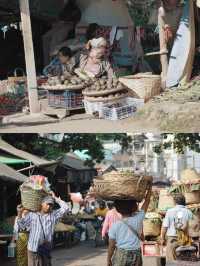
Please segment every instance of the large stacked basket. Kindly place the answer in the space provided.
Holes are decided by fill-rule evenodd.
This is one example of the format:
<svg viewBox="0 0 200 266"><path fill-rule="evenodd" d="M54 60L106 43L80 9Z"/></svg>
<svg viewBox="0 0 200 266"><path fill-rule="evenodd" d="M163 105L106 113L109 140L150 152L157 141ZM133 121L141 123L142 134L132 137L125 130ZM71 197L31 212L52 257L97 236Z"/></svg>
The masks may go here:
<svg viewBox="0 0 200 266"><path fill-rule="evenodd" d="M147 101L154 96L160 94L161 90L161 77L158 75L152 75L144 73L139 73L139 74L122 77L119 79L121 83L122 83L134 92L138 97L143 99L146 101Z"/></svg>
<svg viewBox="0 0 200 266"><path fill-rule="evenodd" d="M34 190L30 185L29 187L28 183L24 183L20 188L21 196L21 201L24 208L31 211L35 212L40 210L42 199L48 194L43 190Z"/></svg>
<svg viewBox="0 0 200 266"><path fill-rule="evenodd" d="M124 199L124 200L133 199L139 202L140 202L144 199L150 180L149 182L149 177L142 175L137 175L131 172L119 172L113 171L111 172L106 174L94 180L94 192L97 198L100 198L109 200Z"/></svg>

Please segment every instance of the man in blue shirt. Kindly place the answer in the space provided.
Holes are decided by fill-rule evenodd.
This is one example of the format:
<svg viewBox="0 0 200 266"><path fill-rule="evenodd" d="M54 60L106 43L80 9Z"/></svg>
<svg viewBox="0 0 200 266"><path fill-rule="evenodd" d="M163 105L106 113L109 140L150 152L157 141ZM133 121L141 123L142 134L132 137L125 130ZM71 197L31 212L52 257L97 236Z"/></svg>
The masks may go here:
<svg viewBox="0 0 200 266"><path fill-rule="evenodd" d="M161 232L161 244L163 245L165 242L165 238L167 235L167 241L166 260L168 261L172 261L176 259L175 248L178 247L177 238L177 229L181 229L185 234L187 238L188 234L188 226L189 220L193 218L193 215L191 211L185 207L186 204L184 195L180 194L178 194L174 196L174 200L176 204L176 206L175 207L168 210L164 219Z"/></svg>

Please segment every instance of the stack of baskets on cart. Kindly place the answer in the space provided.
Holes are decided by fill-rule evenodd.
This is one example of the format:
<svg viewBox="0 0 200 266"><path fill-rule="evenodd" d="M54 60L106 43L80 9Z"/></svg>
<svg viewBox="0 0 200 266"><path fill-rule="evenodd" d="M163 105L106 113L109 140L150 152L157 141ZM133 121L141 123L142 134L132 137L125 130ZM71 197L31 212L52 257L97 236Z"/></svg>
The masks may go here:
<svg viewBox="0 0 200 266"><path fill-rule="evenodd" d="M97 198L99 198L107 200L118 200L116 199L124 200L133 199L137 201L137 202L141 202L144 198L147 190L148 189L151 178L148 177L144 175L139 175L132 172L126 171L113 171L105 174L95 179L94 178L94 183L93 192Z"/></svg>
<svg viewBox="0 0 200 266"><path fill-rule="evenodd" d="M50 190L50 186L46 177L35 175L36 176L32 176L28 179L29 180L25 182L20 186L21 198L21 202L24 208L31 211L35 212L40 210L42 201L45 196L47 196Z"/></svg>

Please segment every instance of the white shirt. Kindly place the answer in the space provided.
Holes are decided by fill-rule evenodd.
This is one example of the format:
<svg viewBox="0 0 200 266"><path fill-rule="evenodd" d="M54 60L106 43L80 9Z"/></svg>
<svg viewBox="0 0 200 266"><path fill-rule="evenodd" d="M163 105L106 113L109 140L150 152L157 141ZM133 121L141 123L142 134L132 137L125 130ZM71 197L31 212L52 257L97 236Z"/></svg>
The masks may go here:
<svg viewBox="0 0 200 266"><path fill-rule="evenodd" d="M163 225L162 226L167 228L167 236L174 237L176 237L176 233L175 224L176 217L181 217L182 223L186 223L191 219L193 218L193 215L191 211L184 206L180 205L177 205L173 208L168 210L165 217L163 221Z"/></svg>

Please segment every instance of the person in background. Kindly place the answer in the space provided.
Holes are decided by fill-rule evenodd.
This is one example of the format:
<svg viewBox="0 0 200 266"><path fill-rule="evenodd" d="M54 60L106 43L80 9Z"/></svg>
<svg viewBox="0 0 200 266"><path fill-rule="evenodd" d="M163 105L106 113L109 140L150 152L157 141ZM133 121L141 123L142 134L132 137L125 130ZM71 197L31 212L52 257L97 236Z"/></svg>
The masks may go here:
<svg viewBox="0 0 200 266"><path fill-rule="evenodd" d="M50 60L50 56L55 49L57 45L61 44L65 40L70 38L71 33L74 34L73 32L77 23L80 21L81 17L81 11L76 2L76 0L68 0L63 9L60 13L58 19L52 24L52 28L43 36L43 47L44 61L44 65L45 65L49 64Z"/></svg>
<svg viewBox="0 0 200 266"><path fill-rule="evenodd" d="M152 180L150 180L150 184L147 192L145 198L144 202L140 210L138 210L138 203L134 200L119 200L115 201L115 206L117 211L122 215L122 219L113 224L109 232L109 243L107 263L108 266L142 266L141 244L142 226L146 211L147 211L150 200L152 189Z"/></svg>
<svg viewBox="0 0 200 266"><path fill-rule="evenodd" d="M28 264L28 256L27 252L28 238L28 233L29 229L25 227L20 229L18 223L18 215L15 220L14 227L13 237L12 242L15 242L16 240L16 258L17 266L27 266ZM19 216L20 212L21 208L23 208L22 205L18 205L17 208L17 212Z"/></svg>
<svg viewBox="0 0 200 266"><path fill-rule="evenodd" d="M193 218L193 215L191 211L185 207L186 204L184 195L180 194L176 194L174 197L174 202L175 200L176 205L175 207L168 210L163 221L161 232L161 244L164 245L166 236L167 236L167 240L166 259L168 261L172 261L176 260L176 256L175 249L179 246L178 242L181 241L185 242L180 245L190 244L190 240L188 236L188 226L189 220ZM181 235L179 235L180 230L182 231Z"/></svg>
<svg viewBox="0 0 200 266"><path fill-rule="evenodd" d="M115 73L112 66L108 59L106 59L106 40L103 38L97 38L99 39L94 39L89 42L87 46L88 52L88 53L80 55L80 61L79 66L80 70L88 74L89 76L99 78L103 77L107 77L110 82L110 84L115 76Z"/></svg>
<svg viewBox="0 0 200 266"><path fill-rule="evenodd" d="M95 212L95 216L98 217L100 217L105 218L108 211L108 208L107 210L106 205L104 201L100 201L99 203L99 207L97 208L96 208Z"/></svg>
<svg viewBox="0 0 200 266"><path fill-rule="evenodd" d="M19 230L25 228L29 228L30 232L28 242L28 266L51 266L51 253L52 245L54 230L55 226L64 215L69 209L68 204L63 201L59 198L52 192L52 196L48 196L43 199L40 212L30 212L22 208L18 213L18 220ZM59 209L53 210L54 203L57 203L60 207Z"/></svg>
<svg viewBox="0 0 200 266"><path fill-rule="evenodd" d="M109 202L107 203L108 209L109 209L107 213L103 224L102 233L102 238L104 238L108 239L108 233L113 224L115 223L122 218L121 214L117 212L117 211L114 205L114 202Z"/></svg>
<svg viewBox="0 0 200 266"><path fill-rule="evenodd" d="M59 51L57 57L54 58L49 65L44 68L43 73L46 76L61 76L66 74L67 73L72 73L77 63L79 63L75 61L78 60L75 56L73 56L71 49L68 47L62 47Z"/></svg>
<svg viewBox="0 0 200 266"><path fill-rule="evenodd" d="M76 36L63 42L56 46L54 50L51 53L51 57L54 57L62 47L69 47L72 51L74 53L80 53L78 54L84 53L88 53L88 51L86 48L89 40L96 38L96 33L99 27L99 25L95 23L91 23L88 27L85 35Z"/></svg>

